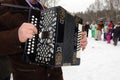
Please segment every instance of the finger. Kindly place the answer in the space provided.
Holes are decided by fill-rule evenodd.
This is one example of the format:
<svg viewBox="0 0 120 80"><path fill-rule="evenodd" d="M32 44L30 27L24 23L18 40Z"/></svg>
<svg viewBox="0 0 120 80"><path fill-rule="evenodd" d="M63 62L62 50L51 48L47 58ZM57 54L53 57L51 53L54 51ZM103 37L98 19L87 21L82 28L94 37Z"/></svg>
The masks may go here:
<svg viewBox="0 0 120 80"><path fill-rule="evenodd" d="M84 50L87 44L87 38L83 38L80 42L80 47L81 45L82 50Z"/></svg>
<svg viewBox="0 0 120 80"><path fill-rule="evenodd" d="M85 46L86 48L87 42L83 42L82 44L81 42L81 46Z"/></svg>
<svg viewBox="0 0 120 80"><path fill-rule="evenodd" d="M28 39L32 39L34 35L30 34L27 34L26 37L26 41Z"/></svg>
<svg viewBox="0 0 120 80"><path fill-rule="evenodd" d="M81 47L86 47L87 43L86 41L82 42L80 44Z"/></svg>
<svg viewBox="0 0 120 80"><path fill-rule="evenodd" d="M80 43L82 43L87 42L87 38L86 37L82 39L81 38Z"/></svg>
<svg viewBox="0 0 120 80"><path fill-rule="evenodd" d="M86 47L86 42L85 44L81 44L81 47L83 51Z"/></svg>
<svg viewBox="0 0 120 80"><path fill-rule="evenodd" d="M36 33L38 32L36 27L32 24L28 24L28 28L27 26L28 30L34 31L33 32L34 34L38 34Z"/></svg>
<svg viewBox="0 0 120 80"><path fill-rule="evenodd" d="M32 30L27 30L26 34L27 33L28 34L35 35L34 31Z"/></svg>

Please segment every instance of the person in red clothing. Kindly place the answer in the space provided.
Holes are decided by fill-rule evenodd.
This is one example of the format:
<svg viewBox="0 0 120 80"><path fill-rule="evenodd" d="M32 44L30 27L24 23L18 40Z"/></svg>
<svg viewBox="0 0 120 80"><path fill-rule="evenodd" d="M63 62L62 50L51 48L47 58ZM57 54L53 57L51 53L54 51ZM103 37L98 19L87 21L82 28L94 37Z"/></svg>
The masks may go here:
<svg viewBox="0 0 120 80"><path fill-rule="evenodd" d="M23 48L21 48L21 43L25 43L28 38L32 38L34 35L38 33L36 28L33 24L29 23L27 23L27 18L28 14L23 12L19 12L19 11L20 10L7 7L4 7L0 6L0 54L1 56L6 55L10 57L11 62L12 66L13 80L63 80L63 76L61 67L54 68L52 67L44 67L39 65L33 64L28 64L24 62L22 58L23 58ZM12 4L25 6L29 7L36 7L40 9L44 9L44 7L39 0L3 0L0 2L8 3ZM87 44L86 32L83 32L82 34L83 38L80 42L80 44L83 50L84 50Z"/></svg>
<svg viewBox="0 0 120 80"><path fill-rule="evenodd" d="M112 38L112 33L114 26L113 22L111 20L108 24L106 36L107 43L110 43Z"/></svg>

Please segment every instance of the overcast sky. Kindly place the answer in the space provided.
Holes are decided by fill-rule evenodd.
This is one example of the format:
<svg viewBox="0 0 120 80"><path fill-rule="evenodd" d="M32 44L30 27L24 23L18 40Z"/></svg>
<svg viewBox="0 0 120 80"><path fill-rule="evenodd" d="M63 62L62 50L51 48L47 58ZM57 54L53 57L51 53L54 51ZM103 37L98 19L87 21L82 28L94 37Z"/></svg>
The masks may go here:
<svg viewBox="0 0 120 80"><path fill-rule="evenodd" d="M58 4L56 5L61 5L63 7L68 11L71 12L75 12L84 11L88 8L90 4L94 3L95 0L59 0Z"/></svg>

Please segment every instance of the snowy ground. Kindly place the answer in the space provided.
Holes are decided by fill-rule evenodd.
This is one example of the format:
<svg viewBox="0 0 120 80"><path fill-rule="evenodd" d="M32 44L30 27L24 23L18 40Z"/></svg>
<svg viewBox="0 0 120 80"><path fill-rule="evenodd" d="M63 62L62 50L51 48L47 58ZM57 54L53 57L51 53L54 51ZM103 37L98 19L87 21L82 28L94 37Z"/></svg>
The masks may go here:
<svg viewBox="0 0 120 80"><path fill-rule="evenodd" d="M92 38L88 37L88 44L85 50L81 54L81 64L79 66L67 67L63 67L63 70L64 80L120 80L120 41L117 46L114 46L112 41L111 40L111 44L107 44L107 42L103 41L96 41Z"/></svg>
<svg viewBox="0 0 120 80"><path fill-rule="evenodd" d="M112 44L107 44L107 42L103 41L95 41L93 38L89 37L88 38L88 44L85 50L86 51L81 52L81 64L78 66L76 66L62 67L63 71L64 80L120 80L120 41L117 46L113 46L113 42L110 43ZM12 80L12 78L10 79Z"/></svg>

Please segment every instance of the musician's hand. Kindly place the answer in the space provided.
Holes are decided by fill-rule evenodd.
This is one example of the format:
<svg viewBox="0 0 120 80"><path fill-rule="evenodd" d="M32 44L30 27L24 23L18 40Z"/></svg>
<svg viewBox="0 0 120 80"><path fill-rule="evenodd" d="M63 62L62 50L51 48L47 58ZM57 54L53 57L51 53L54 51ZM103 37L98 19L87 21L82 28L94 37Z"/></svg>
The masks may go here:
<svg viewBox="0 0 120 80"><path fill-rule="evenodd" d="M82 39L80 41L80 45L83 51L86 47L88 42L87 41L86 32L84 32L86 31L82 32Z"/></svg>
<svg viewBox="0 0 120 80"><path fill-rule="evenodd" d="M37 35L37 30L35 26L33 24L27 23L23 23L18 30L18 35L20 42L25 42L29 37L31 39L36 33Z"/></svg>

